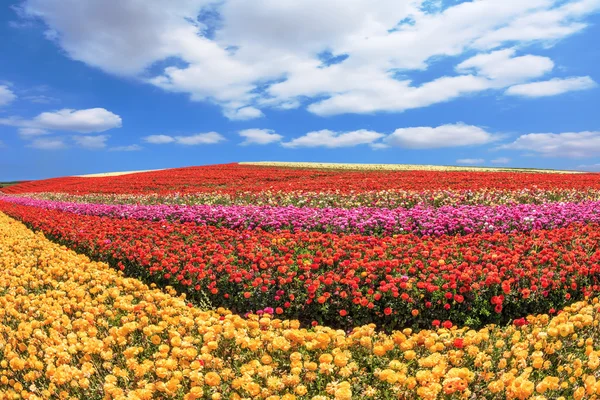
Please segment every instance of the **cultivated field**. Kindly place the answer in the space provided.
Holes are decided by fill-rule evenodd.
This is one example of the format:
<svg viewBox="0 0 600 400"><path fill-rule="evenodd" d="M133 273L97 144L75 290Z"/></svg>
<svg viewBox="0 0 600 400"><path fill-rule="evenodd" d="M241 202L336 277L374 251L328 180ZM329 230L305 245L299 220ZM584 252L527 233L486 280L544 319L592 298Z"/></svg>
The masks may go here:
<svg viewBox="0 0 600 400"><path fill-rule="evenodd" d="M23 182L0 190L0 391L11 398L252 399L417 399L584 399L600 395L600 337L597 333L600 320L600 174L580 173L566 176L555 171L411 168L403 166L279 163L246 163Z"/></svg>
<svg viewBox="0 0 600 400"><path fill-rule="evenodd" d="M330 163L308 162L280 162L264 161L262 162L239 162L243 165L256 165L295 168L335 169L350 170L356 169L361 170L402 171L420 170L425 171L502 171L514 172L517 171L547 173L581 173L581 171L555 170L549 169L514 168L498 167L482 167L460 166L421 165L409 164L379 164L357 163Z"/></svg>

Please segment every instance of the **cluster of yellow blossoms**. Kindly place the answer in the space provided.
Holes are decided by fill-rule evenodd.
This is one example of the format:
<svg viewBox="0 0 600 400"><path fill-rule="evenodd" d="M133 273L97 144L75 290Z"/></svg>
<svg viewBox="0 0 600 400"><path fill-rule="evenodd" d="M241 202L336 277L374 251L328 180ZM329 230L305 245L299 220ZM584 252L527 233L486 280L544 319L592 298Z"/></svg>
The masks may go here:
<svg viewBox="0 0 600 400"><path fill-rule="evenodd" d="M477 331L466 328L427 330L413 333L408 329L387 335L376 331L374 326L359 327L349 333L325 327L302 329L297 321L283 321L269 316L242 318L225 310L205 311L190 306L172 290L160 291L55 244L0 213L0 398L15 399L168 399L349 399L362 397L376 399L584 399L600 398L600 345L598 300L575 303L554 318L544 315L528 317L525 326L489 327Z"/></svg>

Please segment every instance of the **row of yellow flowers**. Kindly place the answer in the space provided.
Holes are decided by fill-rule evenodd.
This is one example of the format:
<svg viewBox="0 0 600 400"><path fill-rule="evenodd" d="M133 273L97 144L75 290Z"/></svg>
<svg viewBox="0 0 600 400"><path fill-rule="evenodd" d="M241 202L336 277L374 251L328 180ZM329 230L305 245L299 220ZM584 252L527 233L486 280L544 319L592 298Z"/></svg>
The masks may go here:
<svg viewBox="0 0 600 400"><path fill-rule="evenodd" d="M517 326L484 328L478 331L460 328L413 332L408 329L388 335L376 332L375 326L362 326L349 333L324 327L301 329L297 321L284 321L267 316L240 317L225 310L204 311L191 306L171 290L161 291L57 245L0 213L0 398L47 399L151 399L156 398L201 399L347 399L363 397L378 399L449 399L454 398L525 399L596 398L600 393L600 341L598 300L576 303L553 318L544 315L528 317Z"/></svg>

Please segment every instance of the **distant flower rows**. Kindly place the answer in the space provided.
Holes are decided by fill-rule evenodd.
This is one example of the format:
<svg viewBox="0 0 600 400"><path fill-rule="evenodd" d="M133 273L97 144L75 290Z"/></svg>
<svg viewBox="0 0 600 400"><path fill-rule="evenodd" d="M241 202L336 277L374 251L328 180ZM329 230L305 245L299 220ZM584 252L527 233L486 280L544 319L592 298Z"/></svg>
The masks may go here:
<svg viewBox="0 0 600 400"><path fill-rule="evenodd" d="M352 208L353 209L261 206L223 206L203 205L191 206L169 205L115 205L61 202L22 197L0 196L1 201L52 210L66 211L77 214L148 220L170 220L237 229L248 229L306 231L341 233L356 233L366 235L388 235L410 233L421 235L466 234L477 232L501 232L528 231L534 229L550 229L567 226L574 223L600 223L600 201L573 203L524 204L511 206L445 206L437 208L414 207L410 209Z"/></svg>
<svg viewBox="0 0 600 400"><path fill-rule="evenodd" d="M576 174L582 172L576 171L524 168L494 167L445 166L435 165L399 164L381 164L347 163L339 163L301 162L270 162L241 162L240 165L249 165L275 167L324 169L345 170L391 171L460 171L483 172L527 172L559 174Z"/></svg>
<svg viewBox="0 0 600 400"><path fill-rule="evenodd" d="M458 190L414 191L392 190L343 193L338 191L318 192L286 191L236 192L231 194L218 192L181 194L177 193L159 194L104 194L94 193L81 195L56 192L19 193L17 196L47 200L82 203L153 205L163 204L176 205L223 205L284 206L323 208L352 208L363 207L392 209L397 208L432 207L471 205L488 205L544 204L550 202L569 202L600 201L600 190L596 189L579 190L573 189L556 189L552 190L532 189L508 190L482 189L480 190Z"/></svg>
<svg viewBox="0 0 600 400"><path fill-rule="evenodd" d="M242 313L273 308L278 315L343 327L372 322L387 330L404 326L422 327L446 321L474 326L490 323L504 323L531 313L550 312L600 289L600 224L573 224L564 228L509 233L482 233L460 236L419 237L411 234L379 237L300 231L235 230L186 222L153 221L93 216L0 202L0 210L47 234L51 238L101 260L105 260L135 276L177 286L193 298L206 294L214 304Z"/></svg>
<svg viewBox="0 0 600 400"><path fill-rule="evenodd" d="M389 171L289 168L233 164L228 164L153 171L119 176L91 178L69 177L27 182L4 188L5 193L57 192L75 194L101 193L106 194L170 194L217 193L233 195L243 192L259 193L268 190L274 192L324 192L355 193L392 190L417 191L429 191L445 190L460 191L465 190L476 191L484 189L505 190L537 189L548 190L575 189L580 190L600 189L599 174L586 173L569 175L553 173L511 172L421 171Z"/></svg>

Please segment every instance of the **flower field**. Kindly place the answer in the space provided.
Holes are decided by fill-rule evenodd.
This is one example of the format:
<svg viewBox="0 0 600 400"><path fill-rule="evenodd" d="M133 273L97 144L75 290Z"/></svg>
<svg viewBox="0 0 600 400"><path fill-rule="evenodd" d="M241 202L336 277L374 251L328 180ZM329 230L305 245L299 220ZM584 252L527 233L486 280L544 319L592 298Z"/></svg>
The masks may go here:
<svg viewBox="0 0 600 400"><path fill-rule="evenodd" d="M390 190L418 191L439 190L474 191L484 189L507 190L531 189L536 188L547 190L572 189L583 190L600 189L600 182L597 178L597 174L583 173L566 175L554 173L511 172L439 171L422 171L418 170L400 171L315 169L309 168L303 169L234 164L212 165L155 171L109 177L86 178L82 177L68 177L28 182L6 188L3 193L54 192L80 194L100 193L107 194L157 194L220 193L234 196L238 193L251 192L255 193L267 190L273 192L324 192L357 193Z"/></svg>
<svg viewBox="0 0 600 400"><path fill-rule="evenodd" d="M528 231L534 229L552 229L578 223L600 223L600 201L593 201L576 203L524 204L509 206L446 206L438 208L422 207L389 209L385 208L361 207L349 209L337 208L317 208L290 206L225 206L203 205L190 206L170 205L113 205L51 201L22 197L0 196L1 201L51 210L64 211L81 215L90 215L143 220L193 222L200 225L208 225L238 229L308 231L378 235L390 235L406 233L435 236L484 232L503 232Z"/></svg>
<svg viewBox="0 0 600 400"><path fill-rule="evenodd" d="M591 398L600 393L598 321L600 281L600 175L489 171L408 171L309 169L231 164L156 171L110 177L62 178L27 182L6 188L0 196L0 260L4 273L0 277L0 312L9 323L0 323L0 385L27 398L80 398L84 392L93 398L285 398L313 399L378 398Z"/></svg>
<svg viewBox="0 0 600 400"><path fill-rule="evenodd" d="M329 163L307 162L275 162L264 161L260 162L241 162L240 165L249 165L272 166L278 167L301 168L333 169L340 170L348 169L359 170L408 171L420 170L431 171L503 171L512 172L516 171L527 172L552 173L563 173L567 174L580 173L577 171L542 169L520 168L485 167L453 166L425 165L403 164L375 164L353 163Z"/></svg>

